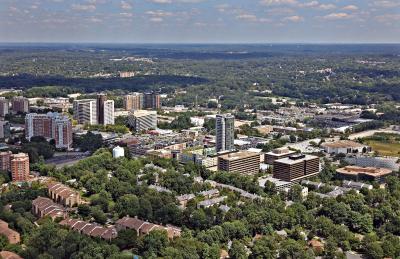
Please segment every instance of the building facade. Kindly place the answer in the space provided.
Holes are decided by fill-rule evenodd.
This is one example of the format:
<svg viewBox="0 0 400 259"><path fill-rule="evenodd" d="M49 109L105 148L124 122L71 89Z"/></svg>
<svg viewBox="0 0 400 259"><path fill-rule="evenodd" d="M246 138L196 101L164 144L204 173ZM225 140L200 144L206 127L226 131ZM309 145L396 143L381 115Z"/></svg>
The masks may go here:
<svg viewBox="0 0 400 259"><path fill-rule="evenodd" d="M297 155L293 155L289 157L280 159L274 161L273 166L273 177L281 180L288 181L296 181L318 174L320 170L320 164L319 157L309 155L299 154Z"/></svg>
<svg viewBox="0 0 400 259"><path fill-rule="evenodd" d="M12 179L13 181L20 182L26 181L28 180L30 171L29 166L29 158L28 154L24 153L20 153L16 154L13 154L11 157L10 163Z"/></svg>
<svg viewBox="0 0 400 259"><path fill-rule="evenodd" d="M102 120L103 118L102 124L105 125L113 125L115 124L114 111L114 101L112 100L106 100L103 104L103 109Z"/></svg>
<svg viewBox="0 0 400 259"><path fill-rule="evenodd" d="M0 152L0 170L5 171L7 172L11 170L11 160L12 152L10 151L6 151L4 152Z"/></svg>
<svg viewBox="0 0 400 259"><path fill-rule="evenodd" d="M3 117L9 113L9 100L4 97L0 97L0 117Z"/></svg>
<svg viewBox="0 0 400 259"><path fill-rule="evenodd" d="M9 122L7 121L0 121L0 139L4 139L9 138L11 134L10 127L11 127Z"/></svg>
<svg viewBox="0 0 400 259"><path fill-rule="evenodd" d="M143 108L143 94L141 93L133 93L124 96L123 103L124 110L128 111L137 110L142 110Z"/></svg>
<svg viewBox="0 0 400 259"><path fill-rule="evenodd" d="M157 127L157 112L155 111L138 110L131 113L128 117L128 124L135 132L139 132L143 130L156 129Z"/></svg>
<svg viewBox="0 0 400 259"><path fill-rule="evenodd" d="M216 117L216 150L217 152L224 151L230 151L235 149L234 144L234 116L230 114L218 114Z"/></svg>
<svg viewBox="0 0 400 259"><path fill-rule="evenodd" d="M224 155L218 157L218 170L229 172L235 172L248 175L253 175L258 173L260 168L260 154L246 151L231 153Z"/></svg>
<svg viewBox="0 0 400 259"><path fill-rule="evenodd" d="M161 107L160 99L160 95L158 93L152 92L150 93L145 93L143 97L144 99L143 104L145 109L160 109Z"/></svg>
<svg viewBox="0 0 400 259"><path fill-rule="evenodd" d="M12 109L15 113L22 112L20 113L25 113L29 112L29 101L28 99L21 96L17 96L19 97L14 97L12 100Z"/></svg>
<svg viewBox="0 0 400 259"><path fill-rule="evenodd" d="M72 136L72 124L71 119L67 116L57 113L50 113L45 114L41 114L31 113L26 115L25 120L25 137L29 140L33 137L38 136L42 136L48 140L53 139L55 140L56 148L71 148L73 139Z"/></svg>
<svg viewBox="0 0 400 259"><path fill-rule="evenodd" d="M73 104L74 115L74 119L80 124L85 124L94 125L98 124L97 107L97 101L94 99L84 99L80 100L75 100Z"/></svg>
<svg viewBox="0 0 400 259"><path fill-rule="evenodd" d="M97 112L97 120L98 124L100 124L105 125L104 116L104 107L105 103L107 100L107 96L104 94L101 93L97 95L97 106L96 104Z"/></svg>

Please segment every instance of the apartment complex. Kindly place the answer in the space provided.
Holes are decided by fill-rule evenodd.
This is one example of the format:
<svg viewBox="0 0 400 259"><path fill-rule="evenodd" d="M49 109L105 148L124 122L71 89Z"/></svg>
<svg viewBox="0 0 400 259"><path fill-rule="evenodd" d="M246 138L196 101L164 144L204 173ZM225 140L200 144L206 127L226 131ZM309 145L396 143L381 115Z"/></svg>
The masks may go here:
<svg viewBox="0 0 400 259"><path fill-rule="evenodd" d="M25 113L29 112L29 101L28 99L21 96L19 96L13 98L11 103L12 105L12 110L16 113L20 112L21 113Z"/></svg>
<svg viewBox="0 0 400 259"><path fill-rule="evenodd" d="M98 124L97 117L97 101L93 99L84 99L80 100L75 100L73 104L74 115L74 119L80 124L86 124L93 125Z"/></svg>
<svg viewBox="0 0 400 259"><path fill-rule="evenodd" d="M224 151L230 151L235 149L234 146L234 116L230 114L218 114L216 117L216 150L217 152Z"/></svg>
<svg viewBox="0 0 400 259"><path fill-rule="evenodd" d="M252 152L244 151L240 151L242 152L231 153L224 155L218 156L218 170L230 172L235 172L248 175L252 175L259 172L260 164L260 154Z"/></svg>
<svg viewBox="0 0 400 259"><path fill-rule="evenodd" d="M272 165L273 165L274 161L280 159L288 157L289 157L297 152L287 149L289 148L284 147L282 148L278 148L271 151L265 154L265 163Z"/></svg>
<svg viewBox="0 0 400 259"><path fill-rule="evenodd" d="M130 113L128 117L128 124L135 132L139 132L143 130L156 129L157 127L157 111L138 110Z"/></svg>
<svg viewBox="0 0 400 259"><path fill-rule="evenodd" d="M118 236L117 230L112 226L108 227L104 227L99 225L95 223L91 223L77 219L72 219L68 218L63 220L59 223L59 224L66 227L71 228L70 229L78 232L81 234L86 235L92 237L97 237L105 240L110 241Z"/></svg>
<svg viewBox="0 0 400 259"><path fill-rule="evenodd" d="M47 140L54 139L56 144L56 148L71 148L73 139L72 136L72 123L69 117L58 113L50 113L45 114L41 114L31 113L26 115L25 120L25 134L27 139L29 140L33 137L37 136L41 136L47 139Z"/></svg>
<svg viewBox="0 0 400 259"><path fill-rule="evenodd" d="M50 217L54 220L57 218L63 218L65 219L68 215L66 209L62 206L54 202L50 199L45 197L38 197L32 201L32 211L34 215L40 218L46 217Z"/></svg>
<svg viewBox="0 0 400 259"><path fill-rule="evenodd" d="M350 166L345 166L347 167L340 168L336 170L338 179L342 179L356 181L372 181L383 182L384 178L392 174L393 170L385 168L368 167Z"/></svg>
<svg viewBox="0 0 400 259"><path fill-rule="evenodd" d="M133 93L124 96L123 103L124 110L128 111L137 110L142 110L143 108L143 94L141 93Z"/></svg>
<svg viewBox="0 0 400 259"><path fill-rule="evenodd" d="M0 121L0 139L9 138L11 134L10 127L11 127L9 122L7 121Z"/></svg>
<svg viewBox="0 0 400 259"><path fill-rule="evenodd" d="M0 152L0 170L5 171L10 171L11 169L11 159L12 153L11 151L7 151L5 152Z"/></svg>
<svg viewBox="0 0 400 259"><path fill-rule="evenodd" d="M4 97L0 97L0 117L3 117L9 113L9 100Z"/></svg>
<svg viewBox="0 0 400 259"><path fill-rule="evenodd" d="M73 207L78 205L81 204L81 198L79 192L76 191L70 188L69 187L57 182L52 182L47 185L48 190L48 194L51 199L57 203L59 203L67 207Z"/></svg>
<svg viewBox="0 0 400 259"><path fill-rule="evenodd" d="M160 109L161 107L160 99L160 95L158 93L154 92L149 92L151 93L145 93L144 95L144 99L143 104L145 109Z"/></svg>
<svg viewBox="0 0 400 259"><path fill-rule="evenodd" d="M320 164L319 157L310 155L298 154L299 155L294 155L274 161L273 166L273 177L285 181L295 181L315 175L319 173L320 169Z"/></svg>
<svg viewBox="0 0 400 259"><path fill-rule="evenodd" d="M74 115L74 119L78 121L79 124L85 124L94 125L98 124L105 125L114 125L114 100L107 100L107 96L104 94L98 94L96 99L89 99L75 100L73 104Z"/></svg>
<svg viewBox="0 0 400 259"><path fill-rule="evenodd" d="M30 170L29 163L29 158L28 154L24 153L17 153L19 154L15 154L11 155L10 160L10 168L13 182L14 181L20 182L24 181L27 181L29 177Z"/></svg>

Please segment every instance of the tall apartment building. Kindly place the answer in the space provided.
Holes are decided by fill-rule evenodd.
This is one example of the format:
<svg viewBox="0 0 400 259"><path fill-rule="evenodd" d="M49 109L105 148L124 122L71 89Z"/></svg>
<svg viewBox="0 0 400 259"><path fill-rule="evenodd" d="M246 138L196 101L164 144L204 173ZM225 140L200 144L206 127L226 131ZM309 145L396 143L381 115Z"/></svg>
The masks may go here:
<svg viewBox="0 0 400 259"><path fill-rule="evenodd" d="M218 114L216 117L216 150L217 152L224 151L230 151L235 149L234 146L234 116L230 114Z"/></svg>
<svg viewBox="0 0 400 259"><path fill-rule="evenodd" d="M158 93L152 92L150 93L145 93L143 97L144 99L143 104L145 109L160 109L161 107L160 99L160 95Z"/></svg>
<svg viewBox="0 0 400 259"><path fill-rule="evenodd" d="M139 110L143 109L143 94L141 93L133 93L124 96L123 103L124 110L130 111L133 110Z"/></svg>
<svg viewBox="0 0 400 259"><path fill-rule="evenodd" d="M3 117L9 113L9 100L4 97L0 97L0 117Z"/></svg>
<svg viewBox="0 0 400 259"><path fill-rule="evenodd" d="M15 113L22 112L20 113L25 113L29 112L29 103L28 99L21 96L18 96L13 98L11 103L12 105L12 109Z"/></svg>
<svg viewBox="0 0 400 259"><path fill-rule="evenodd" d="M2 171L6 171L6 172L11 170L11 159L12 153L11 151L8 151L4 152L0 152L0 170Z"/></svg>
<svg viewBox="0 0 400 259"><path fill-rule="evenodd" d="M130 113L128 117L128 124L134 131L139 132L143 130L153 129L157 128L157 112L155 111L138 110Z"/></svg>
<svg viewBox="0 0 400 259"><path fill-rule="evenodd" d="M81 100L75 100L73 104L74 115L74 119L78 121L79 124L86 124L93 125L98 124L97 109L97 101L94 99L83 99Z"/></svg>
<svg viewBox="0 0 400 259"><path fill-rule="evenodd" d="M2 139L9 138L11 134L10 127L10 123L7 121L0 121L0 139Z"/></svg>
<svg viewBox="0 0 400 259"><path fill-rule="evenodd" d="M29 169L29 158L28 154L24 153L20 153L16 154L13 154L11 157L10 163L12 179L14 181L19 181L17 182L29 180L28 179L30 170Z"/></svg>
<svg viewBox="0 0 400 259"><path fill-rule="evenodd" d="M46 114L41 114L31 113L26 115L25 120L25 135L28 140L35 136L42 136L48 140L53 139L55 140L56 148L71 148L73 139L72 136L72 123L69 117L58 113L52 113L50 112Z"/></svg>
<svg viewBox="0 0 400 259"><path fill-rule="evenodd" d="M273 166L273 177L281 180L288 181L295 181L309 177L318 174L320 170L320 162L319 157L310 155L299 154L297 155L292 155L292 156L280 159L274 161Z"/></svg>
<svg viewBox="0 0 400 259"><path fill-rule="evenodd" d="M260 154L254 152L242 151L241 152L231 153L223 155L218 157L218 170L230 172L235 172L248 175L253 175L258 173L260 168Z"/></svg>
<svg viewBox="0 0 400 259"><path fill-rule="evenodd" d="M103 125L113 125L115 124L114 113L114 101L112 100L106 100L103 105L103 115L102 117L103 121Z"/></svg>
<svg viewBox="0 0 400 259"><path fill-rule="evenodd" d="M107 100L107 96L104 94L101 93L97 95L97 107L96 105L97 111L97 120L98 124L100 124L104 125L104 107L105 103Z"/></svg>

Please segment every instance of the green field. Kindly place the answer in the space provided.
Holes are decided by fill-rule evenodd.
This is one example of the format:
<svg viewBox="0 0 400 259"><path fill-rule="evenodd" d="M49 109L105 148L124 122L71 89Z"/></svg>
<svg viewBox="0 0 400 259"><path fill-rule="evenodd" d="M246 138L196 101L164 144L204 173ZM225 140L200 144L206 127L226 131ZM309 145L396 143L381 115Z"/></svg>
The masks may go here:
<svg viewBox="0 0 400 259"><path fill-rule="evenodd" d="M400 157L400 141L397 140L399 136L388 134L375 134L374 136L364 141L367 144L371 147L373 151L378 151L379 155L388 156L395 156Z"/></svg>

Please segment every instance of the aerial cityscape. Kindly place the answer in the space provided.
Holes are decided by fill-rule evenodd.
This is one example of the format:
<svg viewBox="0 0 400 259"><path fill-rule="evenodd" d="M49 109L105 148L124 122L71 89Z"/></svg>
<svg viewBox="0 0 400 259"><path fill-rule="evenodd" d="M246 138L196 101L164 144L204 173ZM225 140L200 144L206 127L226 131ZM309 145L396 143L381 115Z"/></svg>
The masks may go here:
<svg viewBox="0 0 400 259"><path fill-rule="evenodd" d="M109 259L147 258L190 259L312 259L367 259L400 258L400 2L395 0L229 0L72 0L2 0L0 8L0 258L11 259Z"/></svg>

